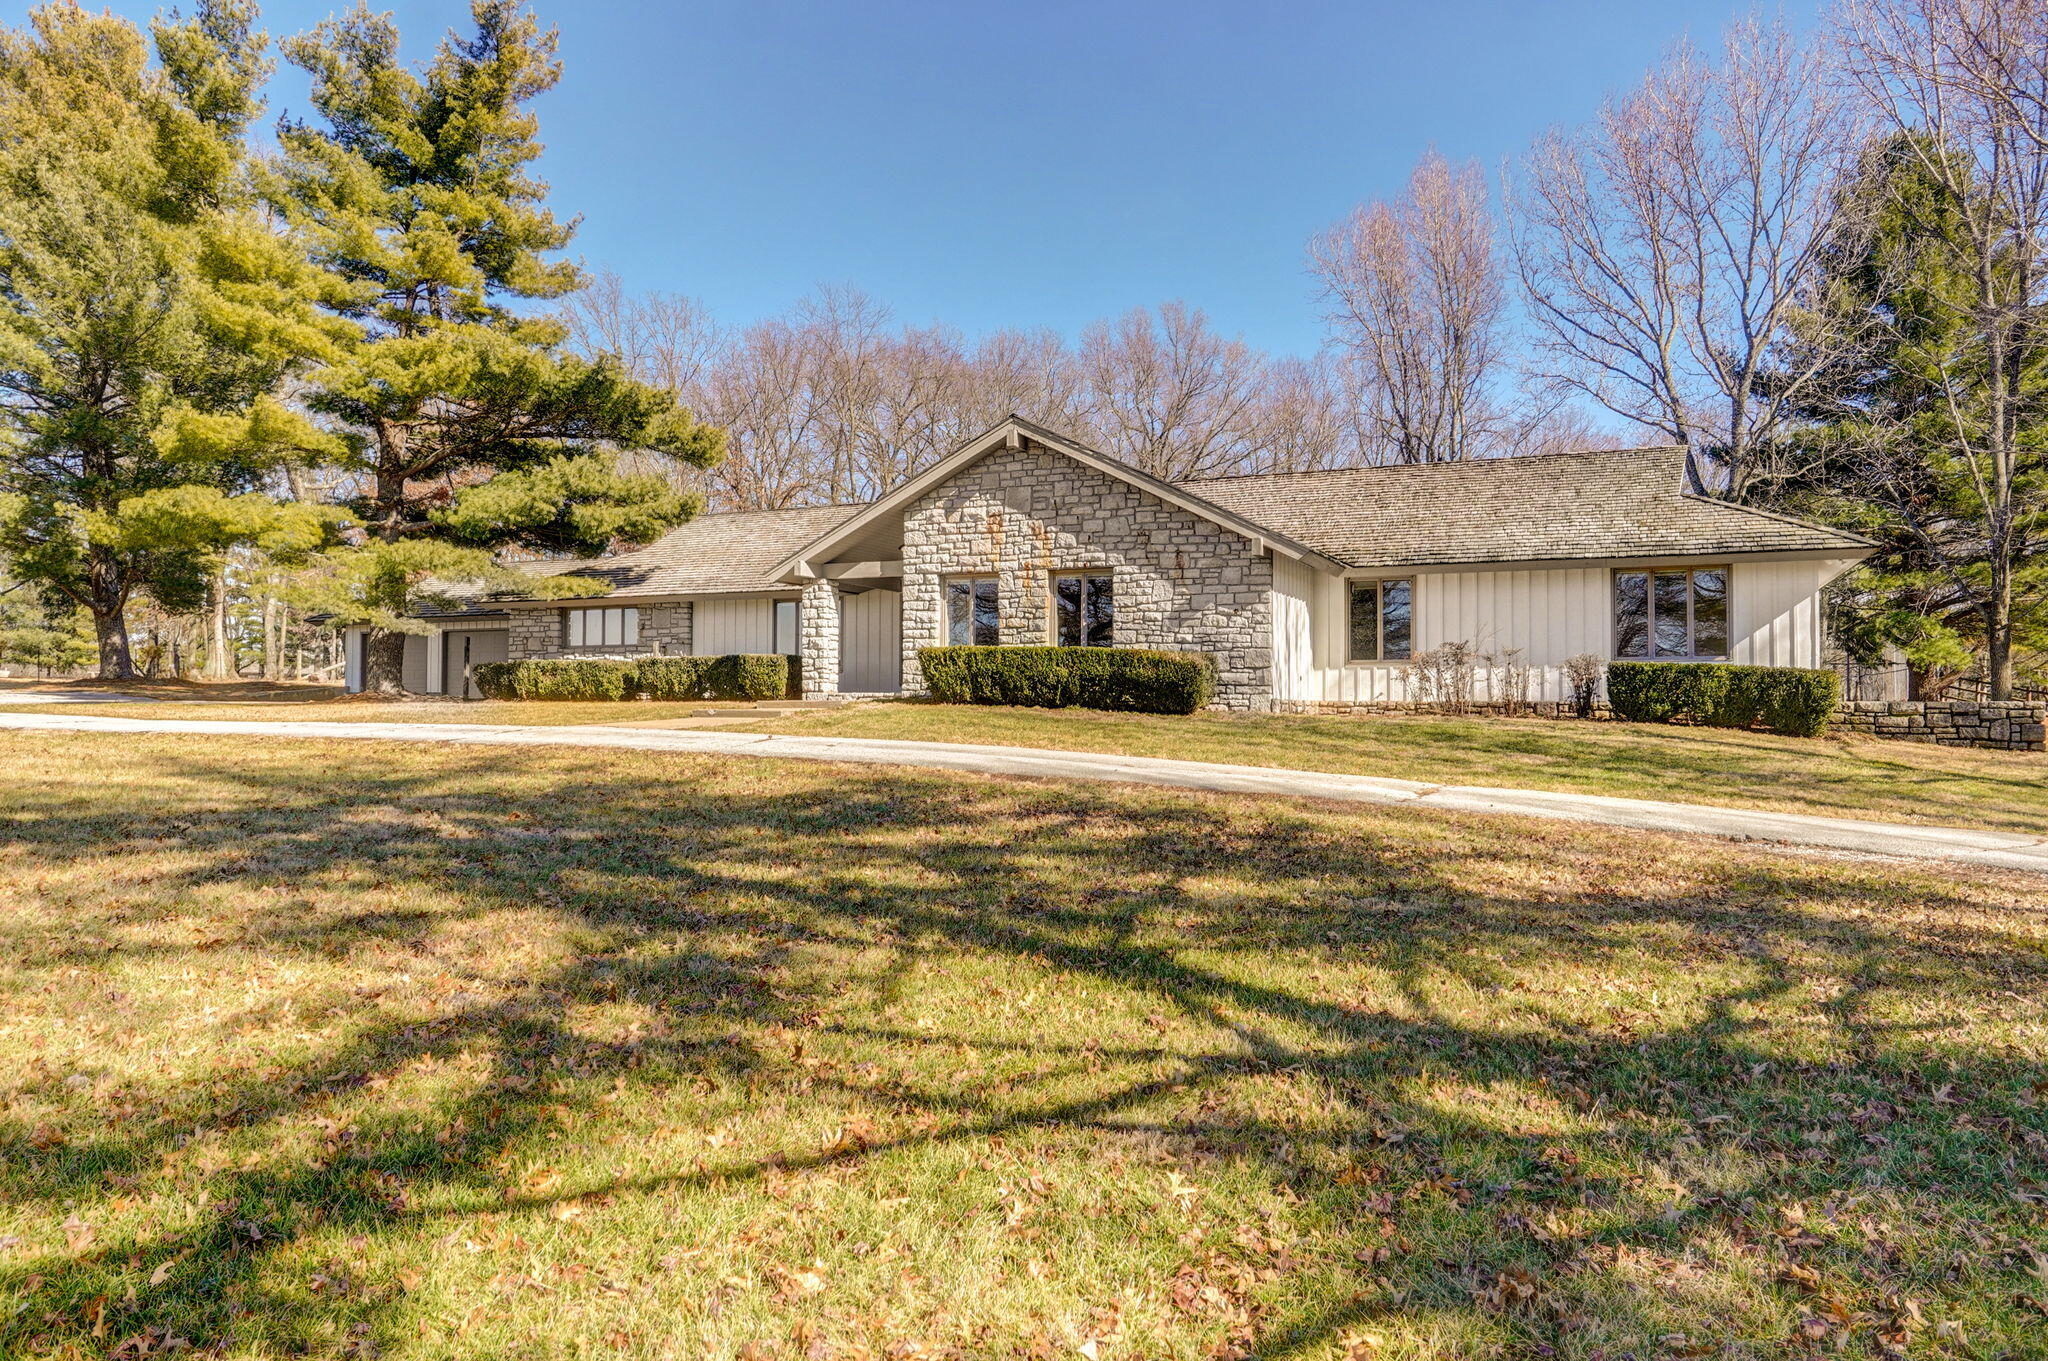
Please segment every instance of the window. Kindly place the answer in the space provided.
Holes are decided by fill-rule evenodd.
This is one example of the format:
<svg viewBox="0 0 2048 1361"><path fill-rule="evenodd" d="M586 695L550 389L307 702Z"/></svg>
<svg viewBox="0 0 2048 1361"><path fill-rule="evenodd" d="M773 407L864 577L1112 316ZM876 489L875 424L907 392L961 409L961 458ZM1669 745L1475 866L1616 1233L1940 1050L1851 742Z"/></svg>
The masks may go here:
<svg viewBox="0 0 2048 1361"><path fill-rule="evenodd" d="M1114 605L1112 576L1106 572L1061 574L1053 576L1053 590L1056 624L1056 641L1061 646L1109 647L1114 645Z"/></svg>
<svg viewBox="0 0 2048 1361"><path fill-rule="evenodd" d="M1727 588L1728 568L1621 571L1614 575L1614 651L1618 658L1723 659L1728 650Z"/></svg>
<svg viewBox="0 0 2048 1361"><path fill-rule="evenodd" d="M1410 659L1412 654L1413 582L1405 579L1370 582L1355 582L1351 585L1349 615L1349 661L1397 661Z"/></svg>
<svg viewBox="0 0 2048 1361"><path fill-rule="evenodd" d="M637 608L629 607L569 609L564 611L565 645L572 648L611 646L633 646L639 643L639 624Z"/></svg>
<svg viewBox="0 0 2048 1361"><path fill-rule="evenodd" d="M793 656L799 653L799 602L795 600L779 600L774 602L773 615L773 651L779 654Z"/></svg>
<svg viewBox="0 0 2048 1361"><path fill-rule="evenodd" d="M999 642L998 582L994 577L949 580L945 586L949 644L957 646L996 646Z"/></svg>

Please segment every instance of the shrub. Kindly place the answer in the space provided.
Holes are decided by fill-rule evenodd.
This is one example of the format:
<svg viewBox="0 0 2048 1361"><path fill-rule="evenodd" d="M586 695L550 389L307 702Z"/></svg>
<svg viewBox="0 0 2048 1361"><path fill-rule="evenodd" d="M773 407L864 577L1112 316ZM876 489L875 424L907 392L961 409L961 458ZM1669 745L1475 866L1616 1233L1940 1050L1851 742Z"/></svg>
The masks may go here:
<svg viewBox="0 0 2048 1361"><path fill-rule="evenodd" d="M730 700L758 700L782 698L791 693L798 674L793 658L777 654L729 654L706 659L705 682L709 697Z"/></svg>
<svg viewBox="0 0 2048 1361"><path fill-rule="evenodd" d="M632 663L597 660L557 659L478 664L470 670L480 692L492 699L590 701L624 700L628 693L628 670Z"/></svg>
<svg viewBox="0 0 2048 1361"><path fill-rule="evenodd" d="M1565 675L1572 688L1574 704L1578 718L1587 719L1593 718L1596 695L1606 671L1606 660L1596 654L1583 653L1567 658L1564 664Z"/></svg>
<svg viewBox="0 0 2048 1361"><path fill-rule="evenodd" d="M1840 679L1833 671L1673 662L1616 662L1609 665L1607 678L1610 703L1618 717L1637 722L1691 722L1745 730L1759 725L1786 736L1814 736L1824 731L1840 699Z"/></svg>
<svg viewBox="0 0 2048 1361"><path fill-rule="evenodd" d="M1203 653L1120 648L1028 646L1024 647L937 647L918 650L930 694L942 702L1054 708L1075 706L1129 712L1190 713L1212 701L1216 687L1214 659Z"/></svg>
<svg viewBox="0 0 2048 1361"><path fill-rule="evenodd" d="M479 690L490 699L611 701L640 698L663 700L752 700L780 698L788 693L795 673L793 659L780 655L731 654L713 657L646 657L632 660L558 659L479 664L471 669Z"/></svg>
<svg viewBox="0 0 2048 1361"><path fill-rule="evenodd" d="M639 659L632 663L631 691L635 696L655 700L691 700L705 698L705 664L713 659L690 656L680 657L650 657Z"/></svg>
<svg viewBox="0 0 2048 1361"><path fill-rule="evenodd" d="M1771 731L1791 736L1816 736L1825 731L1839 704L1841 696L1841 679L1835 671L1785 668L1742 668L1758 678L1755 683L1762 693L1762 721Z"/></svg>

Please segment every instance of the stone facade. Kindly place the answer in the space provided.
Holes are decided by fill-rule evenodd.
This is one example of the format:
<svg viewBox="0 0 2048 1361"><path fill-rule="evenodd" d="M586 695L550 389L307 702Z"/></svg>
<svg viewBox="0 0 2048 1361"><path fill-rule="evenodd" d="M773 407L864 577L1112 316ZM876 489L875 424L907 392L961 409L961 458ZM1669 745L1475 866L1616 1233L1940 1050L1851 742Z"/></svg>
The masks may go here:
<svg viewBox="0 0 2048 1361"><path fill-rule="evenodd" d="M800 599L798 623L802 698L827 698L838 692L841 664L841 616L836 583L828 580L817 580L807 584Z"/></svg>
<svg viewBox="0 0 2048 1361"><path fill-rule="evenodd" d="M1218 662L1217 708L1269 709L1272 695L1271 561L1241 537L1053 450L1029 445L990 453L906 508L902 549L903 690L924 692L917 649L946 643L943 582L961 576L994 576L998 579L1000 643L1018 645L1055 643L1050 574L1061 570L1109 568L1113 579L1115 645L1208 651Z"/></svg>
<svg viewBox="0 0 2048 1361"><path fill-rule="evenodd" d="M677 603L633 606L639 610L640 640L636 646L605 646L573 648L566 646L562 607L556 606L510 610L508 656L511 661L579 657L618 657L652 655L690 655L692 642L692 605L688 602Z"/></svg>
<svg viewBox="0 0 2048 1361"><path fill-rule="evenodd" d="M1843 704L1832 725L1835 731L1948 746L2040 752L2048 747L2048 706L2038 702L2004 701L1868 701Z"/></svg>

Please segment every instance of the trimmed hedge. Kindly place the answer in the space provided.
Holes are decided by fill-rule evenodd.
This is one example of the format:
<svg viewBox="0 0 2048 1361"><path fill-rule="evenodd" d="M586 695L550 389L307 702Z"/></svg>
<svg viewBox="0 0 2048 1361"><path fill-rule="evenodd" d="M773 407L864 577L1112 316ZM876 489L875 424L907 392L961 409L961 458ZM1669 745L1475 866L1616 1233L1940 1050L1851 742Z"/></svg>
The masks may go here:
<svg viewBox="0 0 2048 1361"><path fill-rule="evenodd" d="M789 693L797 670L792 659L781 655L732 654L710 657L648 657L630 660L557 659L478 664L472 668L473 680L488 699L611 701L642 698L668 700L754 700L782 698Z"/></svg>
<svg viewBox="0 0 2048 1361"><path fill-rule="evenodd" d="M471 676L480 691L489 699L588 701L592 700L613 701L628 698L628 664L597 660L554 659L475 664L471 669Z"/></svg>
<svg viewBox="0 0 2048 1361"><path fill-rule="evenodd" d="M1760 726L1787 736L1816 736L1825 730L1840 701L1840 677L1833 671L1701 663L1616 661L1610 664L1607 676L1608 700L1617 717L1636 722L1683 722L1742 729Z"/></svg>
<svg viewBox="0 0 2048 1361"><path fill-rule="evenodd" d="M1052 708L1081 707L1118 711L1187 714L1205 706L1213 699L1216 685L1215 660L1205 653L1140 649L1038 646L974 647L947 646L920 649L918 654L932 697L943 702Z"/></svg>
<svg viewBox="0 0 2048 1361"><path fill-rule="evenodd" d="M782 698L791 693L798 671L791 658L774 654L729 654L705 657L651 657L624 664L632 667L631 692L638 697L661 700L711 699L754 700Z"/></svg>

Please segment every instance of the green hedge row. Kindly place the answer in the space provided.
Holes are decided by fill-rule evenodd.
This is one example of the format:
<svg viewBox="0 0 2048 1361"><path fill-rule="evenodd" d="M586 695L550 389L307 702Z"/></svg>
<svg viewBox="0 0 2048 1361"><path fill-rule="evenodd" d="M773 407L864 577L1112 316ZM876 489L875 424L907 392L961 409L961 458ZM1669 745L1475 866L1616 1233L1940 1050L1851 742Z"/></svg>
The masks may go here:
<svg viewBox="0 0 2048 1361"><path fill-rule="evenodd" d="M662 700L753 700L782 698L790 693L797 673L793 658L780 655L732 654L702 657L649 657L630 660L558 659L477 664L471 673L479 690L490 699L608 701L644 698Z"/></svg>
<svg viewBox="0 0 2048 1361"><path fill-rule="evenodd" d="M1688 722L1743 729L1759 726L1784 735L1815 736L1823 732L1840 704L1841 678L1833 671L1701 663L1616 661L1610 664L1607 675L1608 700L1617 717L1636 722Z"/></svg>
<svg viewBox="0 0 2048 1361"><path fill-rule="evenodd" d="M1056 708L1079 707L1120 711L1187 714L1207 705L1215 697L1216 673L1213 658L1204 653L1120 648L1010 646L1002 647L937 647L920 649L918 654L930 694L941 702Z"/></svg>

